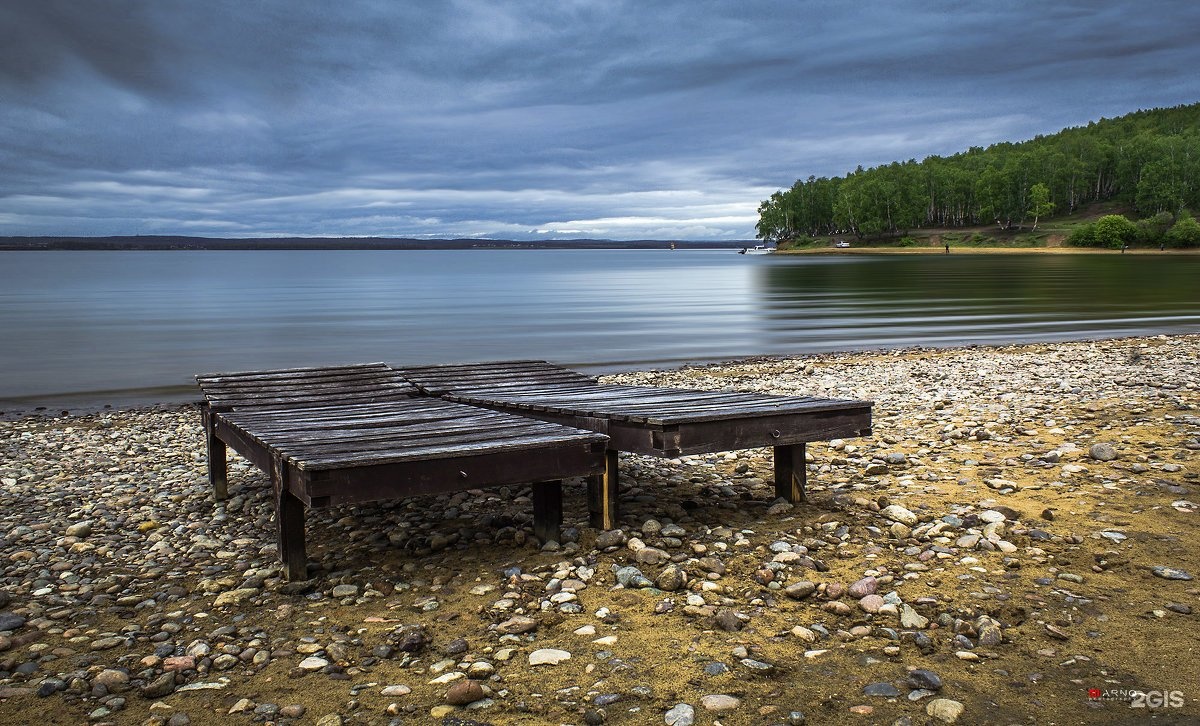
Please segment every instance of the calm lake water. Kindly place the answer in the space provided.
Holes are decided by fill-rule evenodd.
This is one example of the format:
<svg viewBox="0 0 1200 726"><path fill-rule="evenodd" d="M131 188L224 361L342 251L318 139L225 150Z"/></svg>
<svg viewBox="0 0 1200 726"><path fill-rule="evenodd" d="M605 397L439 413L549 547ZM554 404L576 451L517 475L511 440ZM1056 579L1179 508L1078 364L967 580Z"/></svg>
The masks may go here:
<svg viewBox="0 0 1200 726"><path fill-rule="evenodd" d="M731 251L466 250L462 251L0 252L0 406L17 407L140 403L195 398L194 373L368 361L415 363L537 357L598 372L755 356L887 347L1095 338L1166 332L1200 332L1200 256L1098 255L744 256Z"/></svg>

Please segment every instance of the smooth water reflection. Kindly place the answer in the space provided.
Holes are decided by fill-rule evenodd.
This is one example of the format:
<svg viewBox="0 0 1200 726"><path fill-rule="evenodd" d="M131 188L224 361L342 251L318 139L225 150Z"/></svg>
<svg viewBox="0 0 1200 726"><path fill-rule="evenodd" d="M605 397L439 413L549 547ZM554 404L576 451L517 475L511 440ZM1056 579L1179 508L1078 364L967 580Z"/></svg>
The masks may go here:
<svg viewBox="0 0 1200 726"><path fill-rule="evenodd" d="M956 255L942 256L825 258L817 262L787 258L761 270L761 291L771 344L784 349L804 350L1074 339L1166 332L1195 332L1200 321L1200 261L1194 257L1095 255Z"/></svg>
<svg viewBox="0 0 1200 726"><path fill-rule="evenodd" d="M28 405L66 392L85 402L131 402L193 396L192 375L198 372L384 360L394 364L540 357L596 371L769 354L786 354L879 347L1081 338L1200 330L1200 258L1192 256L1016 255L745 257L730 251L454 251L34 252L0 254L0 398Z"/></svg>

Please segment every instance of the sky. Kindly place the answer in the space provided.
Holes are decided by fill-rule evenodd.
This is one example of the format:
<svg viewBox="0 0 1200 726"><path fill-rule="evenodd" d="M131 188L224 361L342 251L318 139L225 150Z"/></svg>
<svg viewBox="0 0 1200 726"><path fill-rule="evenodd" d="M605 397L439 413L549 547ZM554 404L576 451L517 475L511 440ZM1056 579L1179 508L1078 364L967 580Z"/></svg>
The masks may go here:
<svg viewBox="0 0 1200 726"><path fill-rule="evenodd" d="M1140 109L1200 102L1200 4L1193 0L933 1L822 0L701 2L527 1L261 0L5 0L0 6L0 235L362 236L529 239L750 239L761 200L802 177L843 175L852 169L1027 138Z"/></svg>

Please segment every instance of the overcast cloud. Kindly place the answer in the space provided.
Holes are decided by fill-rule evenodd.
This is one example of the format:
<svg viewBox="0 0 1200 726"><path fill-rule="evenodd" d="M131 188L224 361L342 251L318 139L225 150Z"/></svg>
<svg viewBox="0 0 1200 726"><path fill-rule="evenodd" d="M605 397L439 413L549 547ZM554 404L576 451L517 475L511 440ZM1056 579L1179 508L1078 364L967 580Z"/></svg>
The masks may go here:
<svg viewBox="0 0 1200 726"><path fill-rule="evenodd" d="M800 177L843 174L850 169L1033 136L1135 110L1200 101L1200 4L1184 0L1024 2L841 1L628 3L611 1L402 3L375 1L9 0L0 5L0 235L187 234L209 236L374 236L540 238L551 237L741 239L752 237L758 201Z"/></svg>

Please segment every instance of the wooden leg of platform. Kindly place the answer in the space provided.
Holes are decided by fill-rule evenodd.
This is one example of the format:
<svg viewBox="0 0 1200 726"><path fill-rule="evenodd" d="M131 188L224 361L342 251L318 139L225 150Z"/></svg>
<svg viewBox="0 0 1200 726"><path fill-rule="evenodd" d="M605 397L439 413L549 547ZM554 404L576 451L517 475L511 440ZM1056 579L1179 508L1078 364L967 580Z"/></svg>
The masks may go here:
<svg viewBox="0 0 1200 726"><path fill-rule="evenodd" d="M532 487L534 514L534 533L542 543L550 541L559 541L559 532L562 521L562 491L561 480L551 480L533 483Z"/></svg>
<svg viewBox="0 0 1200 726"><path fill-rule="evenodd" d="M273 457L271 477L275 497L279 558L284 567L286 579L290 581L307 580L307 561L305 541L305 515L303 502L290 491L287 480L288 468L280 457Z"/></svg>
<svg viewBox="0 0 1200 726"><path fill-rule="evenodd" d="M800 443L793 445L774 447L774 459L775 487L776 495L792 503L806 502L806 493L805 488L806 482L805 443Z"/></svg>
<svg viewBox="0 0 1200 726"><path fill-rule="evenodd" d="M588 491L589 525L602 530L610 530L617 527L619 478L618 461L618 451L608 448L605 457L605 474L592 476L587 479Z"/></svg>
<svg viewBox="0 0 1200 726"><path fill-rule="evenodd" d="M205 431L209 480L212 487L215 499L219 501L228 497L226 444L216 436L213 415L206 407L202 412L202 419Z"/></svg>

